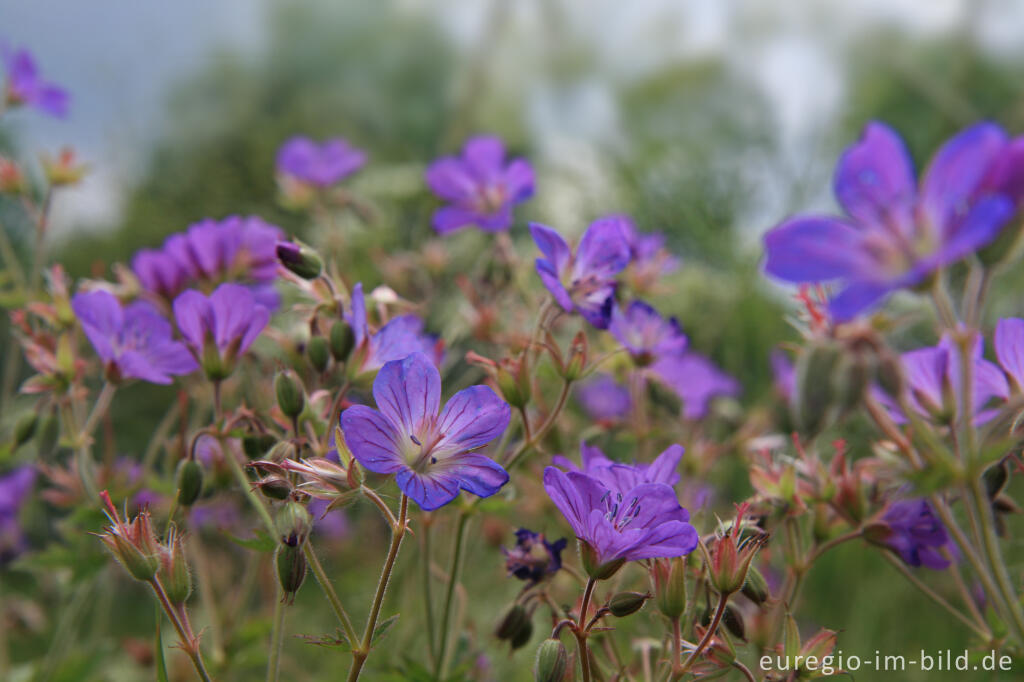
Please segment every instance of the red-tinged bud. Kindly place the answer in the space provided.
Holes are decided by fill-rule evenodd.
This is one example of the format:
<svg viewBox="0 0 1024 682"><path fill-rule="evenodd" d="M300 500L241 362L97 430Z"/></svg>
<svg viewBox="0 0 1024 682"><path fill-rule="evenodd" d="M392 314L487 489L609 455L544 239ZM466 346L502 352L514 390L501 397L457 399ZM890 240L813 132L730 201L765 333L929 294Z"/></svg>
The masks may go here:
<svg viewBox="0 0 1024 682"><path fill-rule="evenodd" d="M151 581L156 574L160 564L159 558L160 548L152 528L149 512L144 510L128 523L122 521L107 492L103 491L100 496L106 508L104 512L112 524L99 537L115 557L129 572L133 577L141 581Z"/></svg>
<svg viewBox="0 0 1024 682"><path fill-rule="evenodd" d="M176 605L185 603L191 594L192 588L191 577L185 554L183 539L172 525L168 532L167 540L160 552L160 560L159 579L170 602Z"/></svg>
<svg viewBox="0 0 1024 682"><path fill-rule="evenodd" d="M530 377L527 365L526 353L519 358L502 360L497 366L495 373L495 380L504 398L511 406L520 408L526 405L530 400L532 392Z"/></svg>
<svg viewBox="0 0 1024 682"><path fill-rule="evenodd" d="M70 185L78 183L89 168L85 165L76 161L75 152L71 147L64 147L56 158L50 156L46 154L41 154L41 165L48 182L55 187Z"/></svg>
<svg viewBox="0 0 1024 682"><path fill-rule="evenodd" d="M651 571L654 585L655 603L662 614L671 619L679 618L685 611L687 602L686 587L686 556L667 559L658 559L654 560Z"/></svg>
<svg viewBox="0 0 1024 682"><path fill-rule="evenodd" d="M741 589L746 580L749 567L754 557L767 540L768 536L759 529L753 529L755 534L744 536L743 517L749 506L748 502L737 506L737 513L733 524L722 534L715 539L709 550L709 578L711 583L721 595L731 594Z"/></svg>
<svg viewBox="0 0 1024 682"><path fill-rule="evenodd" d="M562 375L567 381L575 381L582 375L587 366L588 360L588 342L585 333L581 331L577 333L570 345L568 359Z"/></svg>
<svg viewBox="0 0 1024 682"><path fill-rule="evenodd" d="M263 495L271 499L280 500L285 500L289 498L294 488L291 482L286 478L279 476L267 476L256 483Z"/></svg>

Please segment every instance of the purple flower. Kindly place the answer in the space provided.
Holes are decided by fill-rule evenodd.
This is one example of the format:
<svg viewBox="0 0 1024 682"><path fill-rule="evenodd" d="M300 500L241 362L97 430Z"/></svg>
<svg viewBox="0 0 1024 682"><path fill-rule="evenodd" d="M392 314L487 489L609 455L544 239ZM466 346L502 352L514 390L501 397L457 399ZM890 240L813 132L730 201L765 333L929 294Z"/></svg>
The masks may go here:
<svg viewBox="0 0 1024 682"><path fill-rule="evenodd" d="M375 333L369 333L365 300L361 283L357 283L353 288L349 313L345 317L353 332L355 347L351 364L357 375L378 370L388 362L402 359L413 353L422 353L432 359L436 365L440 365L442 359L439 345L436 337L423 333L423 321L418 317L412 314L395 317L385 324Z"/></svg>
<svg viewBox="0 0 1024 682"><path fill-rule="evenodd" d="M290 139L279 149L277 156L277 170L279 174L295 180L319 187L329 187L360 168L367 162L365 152L350 145L345 139L339 138L330 139L319 145L308 137L297 136Z"/></svg>
<svg viewBox="0 0 1024 682"><path fill-rule="evenodd" d="M940 421L948 421L955 418L962 400L962 375L959 349L950 337L944 336L938 346L922 348L902 354L901 360L908 392L906 399L910 406L922 416ZM983 340L979 334L973 347L974 371L974 387L972 401L975 424L982 424L996 416L997 410L991 409L988 404L994 399L1006 399L1009 395L1009 387L1004 375L997 366L983 358ZM875 390L874 394L887 409L896 423L905 423L907 419L897 401L879 390Z"/></svg>
<svg viewBox="0 0 1024 682"><path fill-rule="evenodd" d="M395 474L398 487L425 510L436 509L452 501L462 489L482 497L493 495L508 481L508 475L500 465L476 451L502 434L508 425L512 409L487 386L472 386L457 393L440 409L441 376L433 364L423 353L415 353L401 360L387 362L376 376L373 391L378 410L357 404L342 412L340 423L349 450L364 467L376 473Z"/></svg>
<svg viewBox="0 0 1024 682"><path fill-rule="evenodd" d="M657 360L650 368L650 372L679 396L683 404L683 416L687 419L700 419L707 415L712 400L719 396L737 396L742 388L737 380L716 367L710 359L693 351L689 351L682 355L666 357Z"/></svg>
<svg viewBox="0 0 1024 682"><path fill-rule="evenodd" d="M444 157L433 162L426 171L426 183L439 198L450 203L434 212L433 224L436 231L444 234L473 224L486 232L495 232L507 229L513 222L513 206L530 198L534 191L534 179L532 167L524 159L514 159L506 165L504 144L496 137L482 136L469 139L464 146L461 157Z"/></svg>
<svg viewBox="0 0 1024 682"><path fill-rule="evenodd" d="M627 464L610 460L599 448L582 443L580 449L582 468L577 466L569 459L560 455L553 456L552 462L555 466L570 471L583 473L599 481L613 491L625 494L628 490L645 483L659 483L674 487L680 480L678 467L684 453L683 446L673 445L664 450L652 463L641 463Z"/></svg>
<svg viewBox="0 0 1024 682"><path fill-rule="evenodd" d="M597 421L610 421L622 418L628 414L631 407L631 399L628 389L615 381L613 377L607 374L599 373L588 379L581 382L576 392L576 398L590 417Z"/></svg>
<svg viewBox="0 0 1024 682"><path fill-rule="evenodd" d="M618 215L597 220L590 225L582 237L574 255L560 235L549 227L536 223L530 225L531 235L544 256L536 260L536 269L545 286L563 309L568 312L576 311L597 328L608 328L616 285L616 276L630 263L629 220Z"/></svg>
<svg viewBox="0 0 1024 682"><path fill-rule="evenodd" d="M229 283L221 285L208 297L194 290L185 291L174 300L173 309L178 328L194 354L203 364L203 368L211 379L220 380L230 375L237 357L245 352L269 322L270 314L267 308L257 302L252 292L246 287Z"/></svg>
<svg viewBox="0 0 1024 682"><path fill-rule="evenodd" d="M144 289L169 300L189 286L198 285L205 290L226 281L248 284L262 304L270 308L276 308L278 304L276 295L271 284L276 277L278 267L276 245L284 236L280 229L254 216L246 217L232 216L220 221L207 219L191 225L186 232L171 235L160 250L141 250L133 258L132 267Z"/></svg>
<svg viewBox="0 0 1024 682"><path fill-rule="evenodd" d="M512 549L503 548L508 574L531 584L537 584L547 577L557 572L562 566L561 554L568 542L563 538L552 543L547 541L544 535L533 532L525 528L520 528L515 533L517 541Z"/></svg>
<svg viewBox="0 0 1024 682"><path fill-rule="evenodd" d="M789 401L794 393L795 389L795 369L785 352L778 348L776 348L771 351L770 358L771 368L773 376L773 384L776 391L779 395Z"/></svg>
<svg viewBox="0 0 1024 682"><path fill-rule="evenodd" d="M344 512L340 509L328 510L329 502L323 499L315 498L308 503L308 509L314 521L313 532L328 539L337 541L345 538L350 532L348 520Z"/></svg>
<svg viewBox="0 0 1024 682"><path fill-rule="evenodd" d="M72 300L72 308L91 344L105 365L105 373L111 381L133 378L164 385L172 382L171 376L189 374L199 367L185 345L173 339L172 325L149 303L138 301L123 307L116 297L104 290L76 294Z"/></svg>
<svg viewBox="0 0 1024 682"><path fill-rule="evenodd" d="M950 560L938 551L949 543L949 539L946 530L934 513L929 503L922 499L896 501L889 505L881 520L886 527L887 535L881 542L899 554L905 563L915 567L924 566L936 570L942 570L949 566Z"/></svg>
<svg viewBox="0 0 1024 682"><path fill-rule="evenodd" d="M36 475L35 469L28 464L14 469L0 477L0 565L7 563L24 551L26 545L25 538L19 519L21 509L32 493Z"/></svg>
<svg viewBox="0 0 1024 682"><path fill-rule="evenodd" d="M633 301L624 311L617 306L613 306L608 331L624 346L639 365L647 365L663 357L672 357L681 355L686 349L688 341L675 318L665 319L650 305L642 301Z"/></svg>
<svg viewBox="0 0 1024 682"><path fill-rule="evenodd" d="M1021 392L1024 388L1024 319L1018 318L1004 318L997 323L994 339L995 352L998 362L1008 376L1015 392Z"/></svg>
<svg viewBox="0 0 1024 682"><path fill-rule="evenodd" d="M843 322L878 304L892 291L920 284L932 271L957 261L992 241L1014 212L1013 175L1006 162L1012 144L1003 130L993 123L980 123L964 130L944 144L934 156L919 186L915 182L912 162L899 136L883 123L868 123L859 141L845 151L837 165L834 190L848 217L800 215L787 220L766 234L766 273L788 282L838 281L842 289L829 305L834 320Z"/></svg>
<svg viewBox="0 0 1024 682"><path fill-rule="evenodd" d="M673 489L663 483L642 483L624 491L611 489L596 478L580 472L564 473L554 467L546 467L543 478L545 490L584 545L585 556L590 553L594 566L601 567L612 565L616 562L662 557L674 557L689 553L697 546L698 534L690 524L688 512L680 506Z"/></svg>
<svg viewBox="0 0 1024 682"><path fill-rule="evenodd" d="M630 237L631 261L629 273L629 281L634 288L640 290L650 289L661 277L674 271L679 267L679 258L670 253L665 247L666 239L664 234L660 232L643 233L636 230L634 226L630 223L631 228Z"/></svg>
<svg viewBox="0 0 1024 682"><path fill-rule="evenodd" d="M0 47L0 58L3 62L6 73L6 101L14 105L23 104L34 107L61 119L68 113L69 95L63 88L43 80L39 73L33 57L26 49L12 50Z"/></svg>

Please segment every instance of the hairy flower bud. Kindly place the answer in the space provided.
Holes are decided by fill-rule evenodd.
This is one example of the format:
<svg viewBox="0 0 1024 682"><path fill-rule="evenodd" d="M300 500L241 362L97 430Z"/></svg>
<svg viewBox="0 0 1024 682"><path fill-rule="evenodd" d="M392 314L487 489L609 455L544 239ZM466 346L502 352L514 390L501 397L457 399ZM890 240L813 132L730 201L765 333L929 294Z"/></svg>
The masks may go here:
<svg viewBox="0 0 1024 682"><path fill-rule="evenodd" d="M581 331L574 338L570 346L568 359L561 375L568 381L574 381L581 376L588 363L588 343L586 335Z"/></svg>
<svg viewBox="0 0 1024 682"><path fill-rule="evenodd" d="M104 511L111 523L104 533L99 535L100 539L107 547L118 561L125 567L134 578L141 581L151 581L156 574L160 564L159 557L160 548L153 531L148 510L141 512L129 522L122 521L111 501L108 493L104 490L100 495L106 507Z"/></svg>
<svg viewBox="0 0 1024 682"><path fill-rule="evenodd" d="M177 471L178 503L188 508L196 501L202 492L203 484L203 473L201 465L195 459L186 459L180 462Z"/></svg>
<svg viewBox="0 0 1024 682"><path fill-rule="evenodd" d="M660 612L672 620L679 617L685 612L687 599L685 581L686 577L686 556L667 559L656 559L652 568L655 596L655 602Z"/></svg>
<svg viewBox="0 0 1024 682"><path fill-rule="evenodd" d="M745 503L737 506L737 514L731 526L715 540L709 551L709 579L713 587L722 595L728 595L740 590L745 583L750 565L755 555L767 540L767 536L759 531L754 535L744 536L742 521L749 504Z"/></svg>
<svg viewBox="0 0 1024 682"><path fill-rule="evenodd" d="M563 682L568 666L568 655L565 647L559 639L550 638L543 641L537 650L534 666L534 682Z"/></svg>
<svg viewBox="0 0 1024 682"><path fill-rule="evenodd" d="M289 497L294 487L288 479L281 476L267 476L258 482L259 489L267 498L278 500L284 500Z"/></svg>
<svg viewBox="0 0 1024 682"><path fill-rule="evenodd" d="M625 617L637 612L642 608L651 595L646 593L632 592L620 592L611 597L608 603L609 610L612 615L618 617Z"/></svg>
<svg viewBox="0 0 1024 682"><path fill-rule="evenodd" d="M505 610L496 627L494 633L499 640L503 640L512 641L522 629L529 626L529 616L524 607L518 603L514 603Z"/></svg>
<svg viewBox="0 0 1024 682"><path fill-rule="evenodd" d="M303 412L305 401L304 389L300 380L293 370L287 369L279 371L274 381L274 387L277 403L281 410L286 416L294 419Z"/></svg>
<svg viewBox="0 0 1024 682"><path fill-rule="evenodd" d="M294 546L300 546L307 538L312 528L312 517L304 505L298 502L292 501L285 505L278 519L278 527L280 539L282 543Z"/></svg>
<svg viewBox="0 0 1024 682"><path fill-rule="evenodd" d="M291 272L304 279L311 280L319 277L323 269L323 262L317 253L305 245L287 241L279 241L276 247L277 258Z"/></svg>
<svg viewBox="0 0 1024 682"><path fill-rule="evenodd" d="M726 628L736 637L741 640L746 641L745 634L745 625L741 614L737 608L732 604L728 604L723 614L722 621Z"/></svg>
<svg viewBox="0 0 1024 682"><path fill-rule="evenodd" d="M185 555L183 540L174 527L169 528L167 540L160 552L160 560L159 579L170 602L175 605L185 603L191 594L192 588L191 577Z"/></svg>
<svg viewBox="0 0 1024 682"><path fill-rule="evenodd" d="M761 572L752 564L748 569L746 580L743 585L741 591L745 596L756 604L763 605L770 598L771 594L766 580Z"/></svg>
<svg viewBox="0 0 1024 682"><path fill-rule="evenodd" d="M304 581L307 570L307 562L301 545L279 544L275 554L275 563L279 582L287 600L289 596L294 600L294 595L300 588Z"/></svg>
<svg viewBox="0 0 1024 682"><path fill-rule="evenodd" d="M342 362L346 361L354 346L355 340L354 335L351 328L347 322L343 320L337 320L332 324L329 334L329 341L331 354L337 362Z"/></svg>
<svg viewBox="0 0 1024 682"><path fill-rule="evenodd" d="M331 354L328 340L322 336L313 336L309 340L306 346L306 353L312 367L319 372L324 372L328 368L331 358Z"/></svg>
<svg viewBox="0 0 1024 682"><path fill-rule="evenodd" d="M836 396L832 378L841 357L840 350L835 343L818 343L804 350L800 355L796 364L795 389L792 398L792 406L796 423L804 433L817 434L827 426L832 414Z"/></svg>

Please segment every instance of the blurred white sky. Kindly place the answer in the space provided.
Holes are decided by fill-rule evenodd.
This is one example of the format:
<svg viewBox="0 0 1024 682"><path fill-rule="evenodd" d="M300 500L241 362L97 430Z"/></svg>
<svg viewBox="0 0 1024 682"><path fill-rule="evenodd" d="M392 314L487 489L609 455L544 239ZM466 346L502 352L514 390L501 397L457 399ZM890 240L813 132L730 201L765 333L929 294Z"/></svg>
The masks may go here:
<svg viewBox="0 0 1024 682"><path fill-rule="evenodd" d="M33 50L46 76L72 90L72 115L63 122L24 112L17 113L17 124L29 141L26 147L52 151L71 143L91 165L92 171L83 185L65 194L55 208L54 224L57 232L111 223L165 120L163 107L169 88L195 71L218 50L255 55L265 46L272 0L177 0L160 3L113 0L0 0L0 39ZM574 40L587 42L608 79L628 79L670 61L723 53L735 70L759 85L773 102L782 154L796 154L815 133L816 124L831 118L845 93L840 64L849 41L884 24L896 24L920 36L956 30L972 15L972 29L987 48L1000 53L1024 50L1024 3L1013 0L802 0L798 2L767 0L519 0L509 20L517 45L543 29L545 2L558 2L571 19ZM529 125L540 143L586 149L587 139L615 133L615 103L598 80L567 96L541 84L529 90ZM439 23L456 44L468 50L474 46L489 4L480 0L397 0L394 10Z"/></svg>

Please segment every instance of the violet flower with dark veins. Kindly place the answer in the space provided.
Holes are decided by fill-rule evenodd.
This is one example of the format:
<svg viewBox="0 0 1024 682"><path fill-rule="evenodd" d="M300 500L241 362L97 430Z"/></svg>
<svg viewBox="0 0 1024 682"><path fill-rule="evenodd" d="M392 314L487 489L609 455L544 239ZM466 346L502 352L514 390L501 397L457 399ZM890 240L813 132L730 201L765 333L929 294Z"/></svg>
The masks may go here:
<svg viewBox="0 0 1024 682"><path fill-rule="evenodd" d="M185 291L174 300L173 307L178 327L189 346L211 380L222 380L232 373L237 358L245 352L266 326L270 318L269 310L257 302L252 292L244 286L229 283L221 285L208 297L195 290Z"/></svg>
<svg viewBox="0 0 1024 682"><path fill-rule="evenodd" d="M413 353L423 353L439 366L442 360L442 352L437 338L423 332L423 322L418 316L410 314L394 317L373 334L369 330L365 299L362 283L357 283L353 288L350 307L345 319L351 327L354 338L354 347L349 363L355 375L376 371L388 362L402 359Z"/></svg>

